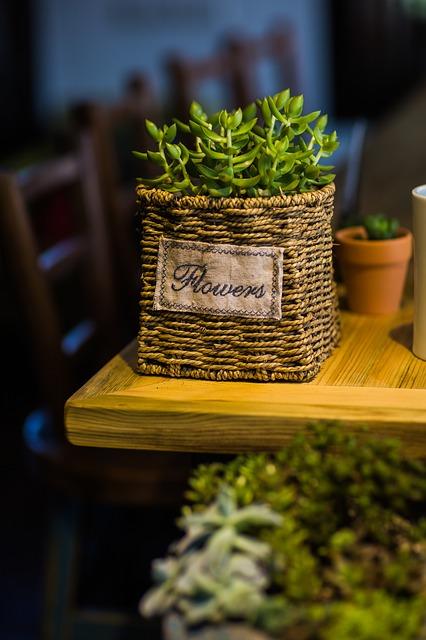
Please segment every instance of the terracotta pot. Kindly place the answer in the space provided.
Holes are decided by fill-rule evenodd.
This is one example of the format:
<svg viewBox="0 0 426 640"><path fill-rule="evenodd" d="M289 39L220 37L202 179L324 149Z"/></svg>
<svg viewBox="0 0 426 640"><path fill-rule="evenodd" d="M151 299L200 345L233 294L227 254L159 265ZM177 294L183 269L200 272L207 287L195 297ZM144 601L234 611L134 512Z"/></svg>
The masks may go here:
<svg viewBox="0 0 426 640"><path fill-rule="evenodd" d="M366 314L386 314L396 312L400 305L409 262L412 254L412 235L410 231L404 228L400 228L398 238L386 240L368 240L364 227L350 227L336 231L337 253L347 291L347 297L349 308L354 312Z"/></svg>

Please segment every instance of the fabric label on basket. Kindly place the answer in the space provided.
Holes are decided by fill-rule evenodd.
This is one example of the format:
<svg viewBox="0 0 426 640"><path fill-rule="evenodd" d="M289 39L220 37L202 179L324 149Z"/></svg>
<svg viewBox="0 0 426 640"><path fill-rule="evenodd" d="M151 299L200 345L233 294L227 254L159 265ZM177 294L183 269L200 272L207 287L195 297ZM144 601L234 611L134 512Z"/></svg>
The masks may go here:
<svg viewBox="0 0 426 640"><path fill-rule="evenodd" d="M283 263L283 248L269 247L242 246L177 240L161 237L159 248L153 309L158 310L224 316L230 316L272 319L281 319L281 311Z"/></svg>

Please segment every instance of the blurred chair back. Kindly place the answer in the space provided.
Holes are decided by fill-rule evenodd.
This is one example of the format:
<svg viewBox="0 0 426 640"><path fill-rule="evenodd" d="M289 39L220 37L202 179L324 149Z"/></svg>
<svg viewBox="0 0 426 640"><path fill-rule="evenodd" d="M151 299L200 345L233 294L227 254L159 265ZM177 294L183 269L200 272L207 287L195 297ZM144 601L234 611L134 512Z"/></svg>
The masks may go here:
<svg viewBox="0 0 426 640"><path fill-rule="evenodd" d="M220 100L221 107L232 108L236 106L235 93L233 86L234 80L233 59L227 50L223 49L217 53L205 58L194 60L175 54L169 58L167 66L169 76L173 106L173 115L181 119L187 120L189 106L193 100L201 101L208 111L216 110L209 104L209 96L205 94L209 83L215 91L210 92L210 100Z"/></svg>
<svg viewBox="0 0 426 640"><path fill-rule="evenodd" d="M268 93L274 93L289 87L293 95L302 92L302 83L300 71L300 52L294 28L286 23L278 22L262 36L258 37L235 36L228 38L227 43L218 54L199 60L190 60L177 56L171 58L168 65L172 87L172 94L176 102L175 114L182 119L187 119L188 108L192 100L201 98L203 84L212 80L221 83L222 91L227 96L221 106L229 107L244 106ZM330 130L337 128L342 147L335 156L337 192L334 224L337 226L349 219L357 212L364 143L368 123L363 118L343 121L330 121ZM269 86L264 86L266 78L269 82ZM207 111L213 110L206 104Z"/></svg>
<svg viewBox="0 0 426 640"><path fill-rule="evenodd" d="M268 87L262 86L262 71L266 72L265 63L268 67L277 92L288 87L294 95L300 93L301 87L299 64L300 57L293 28L287 24L278 23L260 37L252 37L236 36L228 39L228 45L229 55L232 61L234 99L237 104L243 106L268 93Z"/></svg>
<svg viewBox="0 0 426 640"><path fill-rule="evenodd" d="M336 128L339 135L346 147L342 149L342 161L336 161L336 185L337 189L336 194L338 216L335 221L336 226L341 226L349 224L359 219L360 190L363 165L365 144L368 128L367 120L363 118L358 118L351 121L336 122Z"/></svg>
<svg viewBox="0 0 426 640"><path fill-rule="evenodd" d="M300 53L296 36L292 27L285 23L277 23L262 36L257 38L239 36L228 39L229 54L232 59L233 81L236 102L241 105L245 105L269 92L277 92L288 87L294 95L302 92L302 82L300 72ZM336 199L336 211L334 223L337 226L357 213L364 144L367 127L366 119L330 120L329 129L337 128L342 147L335 156L337 192ZM273 85L272 89L262 86L262 79L265 74L265 61L274 73L270 79Z"/></svg>
<svg viewBox="0 0 426 640"><path fill-rule="evenodd" d="M203 85L215 82L220 94L220 107L233 108L246 105L264 94L261 80L263 63L268 62L274 71L274 82L279 88L290 87L294 93L300 92L300 84L298 62L298 53L292 27L278 24L260 37L231 36L217 53L202 59L191 59L176 55L170 57L168 63L172 97L174 101L174 114L183 119L187 117L188 109L193 100L201 100L209 112L212 110L207 101L203 99Z"/></svg>
<svg viewBox="0 0 426 640"><path fill-rule="evenodd" d="M79 593L82 582L80 551L84 538L81 534L85 520L97 504L106 504L173 507L180 504L190 466L190 455L79 447L70 444L65 438L63 417L65 400L106 358L118 350L117 337L116 302L108 237L97 179L92 142L86 133L81 138L78 152L18 174L0 172L0 242L5 253L7 273L15 289L35 360L35 370L48 411L41 409L35 411L25 420L24 437L27 447L48 485L58 490L60 499L52 503L46 565L45 606L41 635L46 640L95 637L122 638L151 637L151 633L137 617L110 608L94 607L88 602L81 604ZM33 226L36 205L47 196L56 194L58 189L74 190L81 207L78 229L47 246L46 238L37 238ZM74 322L81 303L70 297L66 279L78 269L83 282L88 313ZM72 327L60 317L58 302L65 301L71 314ZM27 365L26 359L22 364L24 382ZM104 531L96 529L95 535L102 537Z"/></svg>
<svg viewBox="0 0 426 640"><path fill-rule="evenodd" d="M135 194L136 177L141 174L150 176L154 170L151 163L143 163L132 156L131 150L151 148L153 142L146 132L145 121L146 117L158 121L160 113L158 103L149 80L144 76L137 74L129 78L124 97L113 105L105 105L92 102L81 102L72 108L72 117L79 133L89 132L93 139L96 165L101 187L101 198L107 217L109 238L113 253L112 257L115 270L118 278L120 302L126 318L129 332L128 337L133 337L137 324L137 301L139 285L139 259L135 220L136 209Z"/></svg>
<svg viewBox="0 0 426 640"><path fill-rule="evenodd" d="M81 380L76 379L79 369L86 376L89 372L84 367L83 359L90 357L93 366L97 366L119 347L116 300L109 246L97 179L91 141L88 136L82 136L77 152L15 174L0 172L0 221L1 241L6 259L6 268L15 290L20 314L23 318L43 399L54 418L54 424L63 429L63 405L70 393ZM69 198L79 205L73 232L50 245L41 247L34 230L31 208L59 190L69 190ZM77 273L79 278L79 291L75 294L70 282ZM78 312L80 307L85 307L81 318ZM60 308L65 312L62 318Z"/></svg>

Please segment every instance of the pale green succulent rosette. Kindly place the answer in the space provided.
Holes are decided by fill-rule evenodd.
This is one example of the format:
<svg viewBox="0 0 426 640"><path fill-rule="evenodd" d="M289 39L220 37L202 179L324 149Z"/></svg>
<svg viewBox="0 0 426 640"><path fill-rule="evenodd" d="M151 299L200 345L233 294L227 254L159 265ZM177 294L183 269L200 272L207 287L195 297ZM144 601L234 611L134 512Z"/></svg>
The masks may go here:
<svg viewBox="0 0 426 640"><path fill-rule="evenodd" d="M141 603L141 613L146 616L161 615L171 609L179 611L189 625L210 621L220 622L229 618L253 618L253 612L259 609L270 582L266 568L271 556L270 546L249 534L261 528L278 526L283 519L266 505L253 505L238 509L231 489L224 487L213 504L202 513L193 513L183 517L181 524L186 533L184 537L171 548L172 555L165 559L155 561L153 567L153 579L158 585L145 596Z"/></svg>

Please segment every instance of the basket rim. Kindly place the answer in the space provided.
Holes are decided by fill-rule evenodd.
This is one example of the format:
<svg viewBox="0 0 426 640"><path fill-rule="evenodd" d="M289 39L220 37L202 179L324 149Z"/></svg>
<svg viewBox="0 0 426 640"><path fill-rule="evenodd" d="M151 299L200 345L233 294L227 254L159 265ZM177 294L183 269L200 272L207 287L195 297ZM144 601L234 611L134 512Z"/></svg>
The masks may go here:
<svg viewBox="0 0 426 640"><path fill-rule="evenodd" d="M333 182L320 188L307 192L269 196L247 197L215 197L204 195L182 195L155 188L148 188L141 184L137 185L136 190L137 197L147 203L171 206L177 209L254 209L274 207L284 207L302 205L316 206L320 204L335 193L335 184Z"/></svg>

